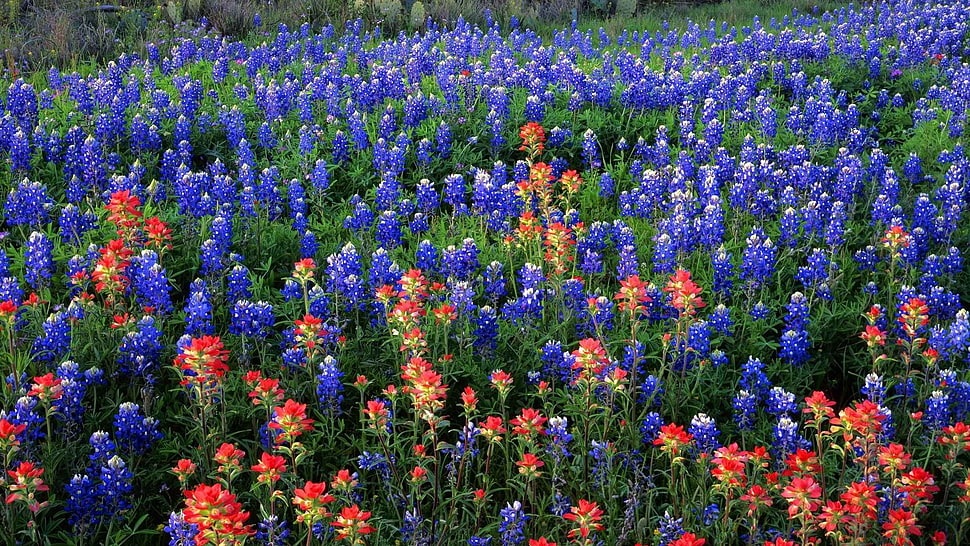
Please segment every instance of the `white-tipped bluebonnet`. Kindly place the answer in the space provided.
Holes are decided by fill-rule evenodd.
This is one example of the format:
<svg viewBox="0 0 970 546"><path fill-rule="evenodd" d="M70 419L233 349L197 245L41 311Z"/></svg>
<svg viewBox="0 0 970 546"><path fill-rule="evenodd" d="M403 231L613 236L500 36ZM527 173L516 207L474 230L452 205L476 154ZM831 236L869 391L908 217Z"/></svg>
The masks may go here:
<svg viewBox="0 0 970 546"><path fill-rule="evenodd" d="M159 422L154 418L144 416L136 403L126 402L120 405L118 411L114 417L115 436L118 448L129 455L141 455L147 452L156 441L160 440L163 436L159 429Z"/></svg>

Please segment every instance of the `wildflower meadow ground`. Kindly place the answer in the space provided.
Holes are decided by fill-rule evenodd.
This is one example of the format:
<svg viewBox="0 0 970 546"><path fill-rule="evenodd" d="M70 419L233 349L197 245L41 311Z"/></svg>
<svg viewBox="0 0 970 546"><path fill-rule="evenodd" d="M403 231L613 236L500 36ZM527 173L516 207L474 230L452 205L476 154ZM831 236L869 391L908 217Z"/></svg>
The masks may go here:
<svg viewBox="0 0 970 546"><path fill-rule="evenodd" d="M12 544L205 544L624 545L966 544L970 514L970 278L965 263L970 247L970 153L964 148L970 120L970 2L901 0L801 13L738 25L685 21L656 30L582 31L575 25L544 36L515 24L427 23L420 31L388 35L353 20L340 27L263 29L263 41L231 41L203 25L92 70L3 76L0 94L0 372L1 541Z"/></svg>

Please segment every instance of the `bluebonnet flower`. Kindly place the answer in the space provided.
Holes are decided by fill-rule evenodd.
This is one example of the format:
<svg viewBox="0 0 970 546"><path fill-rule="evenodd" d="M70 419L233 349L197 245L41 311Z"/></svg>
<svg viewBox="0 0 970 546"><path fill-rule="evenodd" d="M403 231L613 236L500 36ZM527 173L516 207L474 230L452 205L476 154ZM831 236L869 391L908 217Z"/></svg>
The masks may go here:
<svg viewBox="0 0 970 546"><path fill-rule="evenodd" d="M258 522L256 531L253 538L262 546L284 546L287 542L286 540L290 534L289 524L287 520L280 518L274 514L263 519Z"/></svg>
<svg viewBox="0 0 970 546"><path fill-rule="evenodd" d="M184 334L194 337L200 337L204 335L211 335L215 332L212 323L212 314L213 310L207 285L203 279L197 279L191 283L189 295L184 311L186 315L186 324Z"/></svg>
<svg viewBox="0 0 970 546"><path fill-rule="evenodd" d="M51 314L42 325L42 334L35 338L31 348L31 355L35 360L45 363L51 363L59 360L66 354L70 347L71 337L71 327L68 316L62 311Z"/></svg>
<svg viewBox="0 0 970 546"><path fill-rule="evenodd" d="M58 224L61 240L66 244L70 244L79 245L86 233L97 227L97 216L93 213L89 211L82 213L80 209L76 205L69 203L62 210Z"/></svg>
<svg viewBox="0 0 970 546"><path fill-rule="evenodd" d="M318 400L324 414L333 417L339 415L340 411L340 406L343 400L343 394L344 387L342 380L344 374L339 368L336 360L332 355L327 355L319 366L320 374L316 375L317 383L316 391Z"/></svg>
<svg viewBox="0 0 970 546"><path fill-rule="evenodd" d="M43 233L35 231L29 235L24 251L25 279L32 288L39 290L49 283L54 269L53 242Z"/></svg>
<svg viewBox="0 0 970 546"><path fill-rule="evenodd" d="M786 325L780 340L779 356L790 365L798 366L804 364L809 358L808 350L810 346L809 336L807 330L809 312L806 298L802 293L797 292L791 295L790 302L787 306Z"/></svg>
<svg viewBox="0 0 970 546"><path fill-rule="evenodd" d="M563 460L572 456L569 450L569 443L573 440L573 435L568 432L568 420L564 417L553 417L549 419L549 425L546 432L550 440L546 448L547 453L551 455L555 463L560 464Z"/></svg>
<svg viewBox="0 0 970 546"><path fill-rule="evenodd" d="M237 301L251 298L252 294L250 290L252 284L249 278L249 271L243 264L236 264L229 272L227 276L227 289L226 298L228 303L235 304Z"/></svg>
<svg viewBox="0 0 970 546"><path fill-rule="evenodd" d="M688 428L688 433L693 435L695 443L694 446L699 452L706 453L711 453L721 445L717 438L720 434L714 419L703 413L699 413L693 417Z"/></svg>
<svg viewBox="0 0 970 546"><path fill-rule="evenodd" d="M391 477L389 463L387 457L379 453L372 453L365 450L357 459L358 464L362 470L374 470L378 472L385 484L389 484Z"/></svg>
<svg viewBox="0 0 970 546"><path fill-rule="evenodd" d="M150 308L161 314L167 314L174 310L170 296L171 288L166 270L159 262L159 257L154 250L144 249L140 255L133 258L128 269L128 274L131 280L131 285L135 292L137 302L144 308Z"/></svg>
<svg viewBox="0 0 970 546"><path fill-rule="evenodd" d="M473 345L477 353L481 355L492 355L498 346L499 325L497 312L490 306L485 305L479 308L478 316L474 318Z"/></svg>
<svg viewBox="0 0 970 546"><path fill-rule="evenodd" d="M665 511L664 515L660 519L656 533L659 537L660 545L664 546L680 538L684 533L683 522L683 518L675 518Z"/></svg>
<svg viewBox="0 0 970 546"><path fill-rule="evenodd" d="M657 437L661 427L667 423L657 412L649 412L642 421L640 426L641 440L645 445L652 445L653 442Z"/></svg>
<svg viewBox="0 0 970 546"><path fill-rule="evenodd" d="M251 338L264 339L274 330L275 318L272 305L262 301L252 302L248 300L238 300L233 306L231 312L231 319L229 329L230 333Z"/></svg>
<svg viewBox="0 0 970 546"><path fill-rule="evenodd" d="M936 437L943 427L947 426L952 424L949 393L939 390L934 390L926 401L926 409L924 413L923 422L927 432L930 437Z"/></svg>
<svg viewBox="0 0 970 546"><path fill-rule="evenodd" d="M756 417L758 402L758 398L746 390L741 389L733 399L734 415L735 422L741 431L750 430L754 428Z"/></svg>
<svg viewBox="0 0 970 546"><path fill-rule="evenodd" d="M882 377L874 373L870 373L865 377L864 384L861 389L862 394L866 396L871 401L877 404L882 404L885 398L887 390L884 385Z"/></svg>
<svg viewBox="0 0 970 546"><path fill-rule="evenodd" d="M162 433L158 430L159 424L157 420L151 417L147 417L142 414L139 406L131 402L125 402L120 405L117 413L114 417L115 436L118 448L131 455L141 455L147 452L155 442L163 437Z"/></svg>
<svg viewBox="0 0 970 546"><path fill-rule="evenodd" d="M757 289L768 284L774 272L777 249L760 227L754 227L746 240L746 247L744 251L740 278L748 283L749 287Z"/></svg>
<svg viewBox="0 0 970 546"><path fill-rule="evenodd" d="M155 318L150 316L145 316L137 322L134 330L126 333L119 347L116 361L119 365L119 373L141 378L153 384L160 362L160 358L163 347L162 338L162 331L156 327Z"/></svg>
<svg viewBox="0 0 970 546"><path fill-rule="evenodd" d="M749 315L756 321L760 321L767 320L771 316L772 312L771 308L762 302L760 301L753 306L749 312Z"/></svg>
<svg viewBox="0 0 970 546"><path fill-rule="evenodd" d="M98 501L97 496L96 485L88 475L76 474L65 487L68 496L65 508L69 515L68 524L74 527L82 536L92 531L91 527L97 524L94 511ZM177 519L173 512L169 525L164 528L172 536L174 545L187 545L191 542L175 542L177 536L184 541L193 541L198 529L188 529L179 511ZM189 535L189 531L194 533Z"/></svg>
<svg viewBox="0 0 970 546"><path fill-rule="evenodd" d="M798 423L794 421L787 415L782 415L778 420L774 428L773 439L772 444L779 454L777 460L783 461L788 454L796 452L800 448L809 448L810 444L798 434Z"/></svg>
<svg viewBox="0 0 970 546"><path fill-rule="evenodd" d="M523 512L521 503L518 501L509 504L500 511L501 522L499 527L500 539L503 546L510 546L520 544L525 540L524 528L526 523L530 518Z"/></svg>
<svg viewBox="0 0 970 546"><path fill-rule="evenodd" d="M84 398L89 385L101 383L103 379L103 372L97 368L92 368L82 373L77 363L70 361L64 361L56 370L55 377L61 380L62 395L52 403L56 418L65 424L65 430L61 433L70 436L76 433L82 423L85 409L84 404Z"/></svg>
<svg viewBox="0 0 970 546"><path fill-rule="evenodd" d="M18 185L10 190L4 208L6 223L11 226L22 225L37 229L49 221L49 214L54 205L53 200L47 195L47 189L42 183L24 178Z"/></svg>
<svg viewBox="0 0 970 546"><path fill-rule="evenodd" d="M741 388L749 392L759 400L765 400L771 387L771 383L768 378L764 373L764 365L760 360L750 356L748 360L742 367L742 376L740 382Z"/></svg>
<svg viewBox="0 0 970 546"><path fill-rule="evenodd" d="M767 398L766 403L768 412L779 418L783 415L792 414L796 413L798 408L795 399L795 395L786 391L781 387L775 386L770 389Z"/></svg>

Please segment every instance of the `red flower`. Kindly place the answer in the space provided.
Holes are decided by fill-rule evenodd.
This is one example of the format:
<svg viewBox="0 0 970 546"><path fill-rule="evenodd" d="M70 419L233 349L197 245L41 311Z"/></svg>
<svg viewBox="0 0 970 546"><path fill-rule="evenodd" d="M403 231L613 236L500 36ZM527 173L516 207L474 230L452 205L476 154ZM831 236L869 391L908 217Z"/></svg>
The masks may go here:
<svg viewBox="0 0 970 546"><path fill-rule="evenodd" d="M532 408L524 408L519 416L510 420L510 424L513 425L513 433L524 435L527 439L531 439L532 435L545 435L544 423L549 419L542 416L540 412Z"/></svg>
<svg viewBox="0 0 970 546"><path fill-rule="evenodd" d="M883 535L893 546L904 546L913 544L909 537L922 535L922 530L917 524L916 518L912 512L902 508L889 510L888 521L882 525L884 531Z"/></svg>
<svg viewBox="0 0 970 546"><path fill-rule="evenodd" d="M704 546L706 543L706 539L696 537L696 535L692 533L686 533L677 539L668 543L668 546Z"/></svg>
<svg viewBox="0 0 970 546"><path fill-rule="evenodd" d="M18 501L24 502L30 511L35 513L47 506L47 502L39 502L36 498L36 493L46 491L50 488L39 478L44 474L44 469L32 462L24 461L19 464L15 470L8 470L7 474L13 480L7 483L9 493L6 497L6 504L11 504Z"/></svg>
<svg viewBox="0 0 970 546"><path fill-rule="evenodd" d="M176 466L171 469L171 472L178 478L180 485L183 489L188 481L189 477L195 473L197 469L197 465L195 465L191 459L181 459L177 462Z"/></svg>
<svg viewBox="0 0 970 546"><path fill-rule="evenodd" d="M277 443L290 443L304 432L312 430L314 421L306 417L306 404L301 404L289 398L282 407L278 406L274 408L274 419L267 425L271 429L280 431L275 439Z"/></svg>
<svg viewBox="0 0 970 546"><path fill-rule="evenodd" d="M603 526L600 522L604 512L600 509L596 503L585 500L580 500L578 506L571 507L570 512L563 515L564 519L575 522L576 526L566 535L571 538L581 537L583 539L587 539L591 533L602 530Z"/></svg>
<svg viewBox="0 0 970 546"><path fill-rule="evenodd" d="M545 463L532 453L525 453L520 461L517 461L516 464L519 468L519 473L529 478L535 478L541 476L542 473L537 470L545 465Z"/></svg>
<svg viewBox="0 0 970 546"><path fill-rule="evenodd" d="M703 289L691 280L691 272L679 269L671 276L669 281L663 290L671 294L671 305L680 311L682 315L691 316L696 313L696 309L704 307L706 305L699 296Z"/></svg>
<svg viewBox="0 0 970 546"><path fill-rule="evenodd" d="M674 458L678 457L680 450L692 441L693 436L685 431L684 427L671 423L661 427L660 432L654 441L654 445L660 446L661 451L668 453Z"/></svg>
<svg viewBox="0 0 970 546"><path fill-rule="evenodd" d="M348 507L344 507L336 519L331 525L337 528L337 539L342 540L346 539L351 541L352 544L364 544L364 535L371 533L377 529L367 524L367 520L371 517L371 512L363 511L356 505Z"/></svg>
<svg viewBox="0 0 970 546"><path fill-rule="evenodd" d="M223 344L218 336L204 336L200 338L192 338L188 345L182 348L180 354L176 357L175 363L185 374L182 384L187 386L190 382L205 383L212 381L219 381L229 370L226 358L228 351L223 350Z"/></svg>
<svg viewBox="0 0 970 546"><path fill-rule="evenodd" d="M326 487L326 483L322 482L319 483L307 481L303 487L294 490L294 496L291 502L298 509L297 523L306 523L311 529L314 524L323 519L330 516L329 512L326 508L327 504L334 502L335 498L329 494L325 494Z"/></svg>
<svg viewBox="0 0 970 546"><path fill-rule="evenodd" d="M801 477L793 479L791 483L782 491L781 496L788 499L789 505L788 512L790 517L794 518L802 514L811 513L817 510L818 506L817 500L822 494L821 488L812 477Z"/></svg>
<svg viewBox="0 0 970 546"><path fill-rule="evenodd" d="M237 448L234 444L228 443L223 443L218 448L214 456L214 461L219 465L216 472L223 473L227 473L232 474L241 470L241 459L245 456L245 452Z"/></svg>
<svg viewBox="0 0 970 546"><path fill-rule="evenodd" d="M529 151L531 158L543 151L546 138L543 126L535 122L529 122L521 127L519 135L522 140L522 144L519 148L520 151Z"/></svg>
<svg viewBox="0 0 970 546"><path fill-rule="evenodd" d="M572 369L581 370L579 378L581 379L590 380L601 372L609 362L607 354L600 341L592 338L587 338L579 341L579 348L573 351L572 354L575 358Z"/></svg>
<svg viewBox="0 0 970 546"><path fill-rule="evenodd" d="M638 275L632 275L620 282L621 288L613 298L619 302L618 305L620 311L628 312L633 316L643 313L645 309L645 304L651 302L652 298L646 294L646 290L649 284L642 281Z"/></svg>
<svg viewBox="0 0 970 546"><path fill-rule="evenodd" d="M265 483L269 482L271 484L279 480L284 472L286 472L285 460L284 456L274 455L264 452L262 455L259 463L251 467L252 471L259 473L257 480L261 483Z"/></svg>
<svg viewBox="0 0 970 546"><path fill-rule="evenodd" d="M59 399L63 395L62 379L54 377L53 373L49 373L42 376L34 377L34 383L27 395L36 397L43 403Z"/></svg>
<svg viewBox="0 0 970 546"><path fill-rule="evenodd" d="M876 346L884 346L886 341L886 332L874 325L867 325L864 332L859 337L864 340L869 348L873 348Z"/></svg>
<svg viewBox="0 0 970 546"><path fill-rule="evenodd" d="M502 437L501 434L506 432L501 418L496 416L487 416L485 422L479 426L481 433L487 440L495 442L501 441Z"/></svg>
<svg viewBox="0 0 970 546"><path fill-rule="evenodd" d="M183 511L186 523L198 525L199 532L196 538L196 545L203 546L211 542L218 544L238 544L243 540L235 538L249 536L252 532L250 526L244 524L249 517L249 512L242 511L242 504L236 501L236 496L223 489L221 484L207 485L202 484L192 490L185 491L186 507Z"/></svg>
<svg viewBox="0 0 970 546"><path fill-rule="evenodd" d="M529 539L529 546L557 546L557 543L548 541L545 537L542 537L538 539Z"/></svg>

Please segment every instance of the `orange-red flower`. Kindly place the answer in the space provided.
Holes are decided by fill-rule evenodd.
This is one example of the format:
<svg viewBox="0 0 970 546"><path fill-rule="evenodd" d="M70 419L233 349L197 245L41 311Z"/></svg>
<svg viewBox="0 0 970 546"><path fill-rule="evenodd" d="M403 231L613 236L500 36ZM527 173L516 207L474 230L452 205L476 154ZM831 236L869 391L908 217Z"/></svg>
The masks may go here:
<svg viewBox="0 0 970 546"><path fill-rule="evenodd" d="M668 453L673 458L677 458L681 450L692 441L693 436L685 431L684 427L673 423L661 426L658 436L654 441L654 445L660 446L661 451Z"/></svg>
<svg viewBox="0 0 970 546"><path fill-rule="evenodd" d="M546 435L544 425L548 419L542 416L538 410L531 408L524 408L519 416L510 420L510 424L513 425L513 433L524 436L528 439L532 439L533 435Z"/></svg>
<svg viewBox="0 0 970 546"><path fill-rule="evenodd" d="M603 526L600 522L603 514L603 510L599 508L597 503L581 499L577 506L572 506L569 513L564 514L563 518L575 523L576 527L570 530L567 536L571 538L578 538L587 539L592 532L596 532L602 530Z"/></svg>
<svg viewBox="0 0 970 546"><path fill-rule="evenodd" d="M264 452L261 456L260 462L252 466L251 470L258 473L257 481L261 483L267 483L272 484L279 480L286 471L285 460L284 456L275 455Z"/></svg>
<svg viewBox="0 0 970 546"><path fill-rule="evenodd" d="M196 540L196 545L203 546L211 542L220 546L239 544L252 533L251 527L245 524L251 514L242 510L242 504L236 501L236 496L223 489L221 484L207 485L203 484L184 492L186 506L183 512L186 522L197 525L199 530Z"/></svg>
<svg viewBox="0 0 970 546"><path fill-rule="evenodd" d="M882 525L884 531L883 536L894 546L907 546L913 544L911 537L922 535L922 530L917 524L917 520L912 511L902 508L890 510L888 514L888 521Z"/></svg>
<svg viewBox="0 0 970 546"><path fill-rule="evenodd" d="M684 533L682 536L668 543L668 546L704 546L706 543L706 539L697 537L694 533Z"/></svg>
<svg viewBox="0 0 970 546"><path fill-rule="evenodd" d="M810 514L817 510L819 504L817 500L822 494L821 488L812 477L799 477L793 479L791 483L783 489L781 496L788 500L789 504L788 513L790 517L794 518L804 514Z"/></svg>
<svg viewBox="0 0 970 546"><path fill-rule="evenodd" d="M272 421L268 425L269 428L278 431L275 441L279 444L292 442L296 438L304 432L309 431L313 429L313 420L308 418L306 414L306 404L301 404L289 398L282 406L278 406L274 408L274 416Z"/></svg>
<svg viewBox="0 0 970 546"><path fill-rule="evenodd" d="M529 478L537 478L543 473L537 470L545 465L545 463L532 453L525 453L521 460L517 461L516 464L519 468L519 473Z"/></svg>
<svg viewBox="0 0 970 546"><path fill-rule="evenodd" d="M356 505L344 507L336 519L331 525L336 528L337 540L348 540L355 545L361 545L365 543L365 535L377 530L366 522L371 516L371 512L363 511Z"/></svg>
<svg viewBox="0 0 970 546"><path fill-rule="evenodd" d="M41 502L36 499L36 492L46 492L49 488L40 477L44 474L44 469L32 462L23 461L13 470L8 470L7 475L12 479L7 484L8 494L5 501L7 505L18 501L25 503L30 511L35 513L47 506L48 502Z"/></svg>
<svg viewBox="0 0 970 546"><path fill-rule="evenodd" d="M326 507L327 504L334 502L334 497L325 493L327 483L321 482L320 483L307 481L303 487L295 489L292 504L296 506L298 513L296 519L297 523L305 523L311 528L316 523L331 515Z"/></svg>
<svg viewBox="0 0 970 546"><path fill-rule="evenodd" d="M700 295L703 289L692 281L690 271L678 269L675 274L671 276L669 281L663 290L669 293L671 297L670 304L681 312L681 315L691 316L695 314L697 309L704 307L706 305L701 298Z"/></svg>

